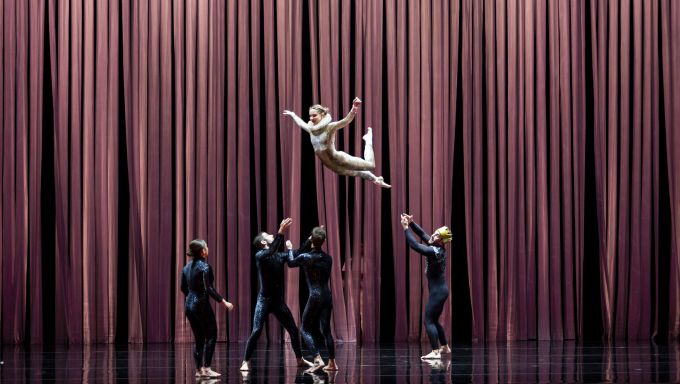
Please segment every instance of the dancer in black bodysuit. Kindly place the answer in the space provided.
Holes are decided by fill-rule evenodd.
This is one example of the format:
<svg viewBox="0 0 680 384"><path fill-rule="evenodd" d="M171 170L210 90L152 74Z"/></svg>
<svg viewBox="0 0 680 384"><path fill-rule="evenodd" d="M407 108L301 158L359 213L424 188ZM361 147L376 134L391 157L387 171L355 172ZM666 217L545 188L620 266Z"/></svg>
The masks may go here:
<svg viewBox="0 0 680 384"><path fill-rule="evenodd" d="M212 269L206 260L209 251L205 240L194 240L190 243L187 255L193 259L185 265L182 272L181 291L186 295L185 304L185 314L189 321L195 337L194 357L196 364L196 377L217 377L221 374L211 370L210 366L215 347L217 332L217 326L214 312L209 302L209 296L222 304L229 310L233 310L233 305L223 298L213 287L214 278Z"/></svg>
<svg viewBox="0 0 680 384"><path fill-rule="evenodd" d="M331 292L328 286L333 261L332 257L320 249L326 238L326 230L322 227L315 227L310 238L311 244L311 251L290 258L289 267L301 266L304 270L309 291L309 298L303 313L301 331L303 338L314 355L315 370L324 366L323 370L334 371L338 370L335 359L334 341L331 332L330 324L332 309L332 299ZM320 329L329 353L329 361L327 366L323 361L313 338L314 330Z"/></svg>
<svg viewBox="0 0 680 384"><path fill-rule="evenodd" d="M299 366L312 366L312 363L303 359L300 344L299 332L292 315L284 300L284 281L283 266L292 254L292 245L287 241L288 252L278 252L283 240L283 233L292 225L292 219L286 218L281 223L276 237L265 232L258 233L253 242L254 246L259 249L255 255L259 278L260 289L253 319L253 330L247 342L245 354L240 370L249 371L249 362L262 331L266 320L269 314L273 313L288 332L291 338L291 343Z"/></svg>
<svg viewBox="0 0 680 384"><path fill-rule="evenodd" d="M440 358L442 353L451 353L443 328L439 322L439 318L443 310L444 304L450 293L445 279L446 260L446 252L443 245L452 239L451 231L445 226L438 229L431 235L427 235L423 229L414 222L411 215L401 213L401 223L404 229L408 244L412 249L426 257L425 273L428 281L429 296L425 311L425 325L432 349L430 353L420 358L425 359L433 359ZM427 246L419 243L414 236L412 231L428 244Z"/></svg>

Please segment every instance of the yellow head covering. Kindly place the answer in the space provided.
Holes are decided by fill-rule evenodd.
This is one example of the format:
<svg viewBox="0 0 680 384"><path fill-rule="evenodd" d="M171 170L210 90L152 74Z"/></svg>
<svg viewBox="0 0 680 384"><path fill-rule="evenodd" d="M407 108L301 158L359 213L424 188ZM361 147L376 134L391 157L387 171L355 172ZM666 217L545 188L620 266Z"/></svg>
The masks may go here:
<svg viewBox="0 0 680 384"><path fill-rule="evenodd" d="M450 230L447 226L442 226L435 231L439 236L444 243L446 243L452 240L452 234Z"/></svg>

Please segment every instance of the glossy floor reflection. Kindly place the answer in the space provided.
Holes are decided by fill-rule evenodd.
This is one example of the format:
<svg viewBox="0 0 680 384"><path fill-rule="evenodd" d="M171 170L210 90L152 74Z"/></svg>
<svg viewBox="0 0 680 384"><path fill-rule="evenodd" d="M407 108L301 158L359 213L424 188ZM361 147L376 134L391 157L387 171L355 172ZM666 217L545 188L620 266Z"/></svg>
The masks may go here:
<svg viewBox="0 0 680 384"><path fill-rule="evenodd" d="M409 344L358 347L354 344L337 344L337 360L341 369L337 374L305 372L294 367L295 358L289 347L259 345L252 362L251 373L242 373L238 370L245 345L220 343L217 347L213 368L224 375L219 380L195 380L190 344L112 345L40 347L4 346L0 349L4 363L0 368L0 381L15 383L51 382L56 383L185 383L189 382L218 383L445 383L471 382L475 383L502 382L530 383L535 382L680 382L680 345L656 345L648 343L629 343L609 346L571 342L516 342L496 345L454 345L453 354L439 361L423 362L418 357L425 352L425 346Z"/></svg>

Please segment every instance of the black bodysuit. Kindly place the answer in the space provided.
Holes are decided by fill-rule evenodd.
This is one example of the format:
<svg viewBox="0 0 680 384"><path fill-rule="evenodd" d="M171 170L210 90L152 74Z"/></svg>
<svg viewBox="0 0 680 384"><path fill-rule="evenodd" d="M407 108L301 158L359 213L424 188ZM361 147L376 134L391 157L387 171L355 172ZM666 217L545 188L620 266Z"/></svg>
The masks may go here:
<svg viewBox="0 0 680 384"><path fill-rule="evenodd" d="M260 287L253 319L253 330L247 342L244 360L249 361L254 351L257 341L261 334L268 315L272 312L290 335L292 347L297 358L302 357L298 330L296 326L292 315L284 300L284 279L283 266L292 255L287 252L277 252L283 240L283 235L277 234L274 240L268 249L259 250L255 255L259 278Z"/></svg>
<svg viewBox="0 0 680 384"><path fill-rule="evenodd" d="M321 250L312 248L309 252L301 254L291 259L289 263L289 267L294 267L301 266L305 272L306 280L309 290L309 297L303 313L301 330L302 336L315 357L319 354L319 350L314 341L314 334L318 334L319 328L324 338L329 354L329 358L334 359L335 357L334 341L331 332L330 322L332 311L332 298L328 283L331 274L332 262L332 257Z"/></svg>
<svg viewBox="0 0 680 384"><path fill-rule="evenodd" d="M185 313L189 321L195 337L194 357L197 369L203 366L209 367L213 356L217 334L217 327L215 315L209 301L209 296L219 303L224 299L213 287L214 276L210 266L204 258L194 257L192 261L185 265L182 272L181 289L186 296L185 301Z"/></svg>
<svg viewBox="0 0 680 384"><path fill-rule="evenodd" d="M418 242L411 231L406 228L405 233L408 244L414 250L426 257L426 261L425 273L428 280L429 296L425 311L425 324L427 333L433 350L438 348L439 344L444 345L448 344L443 328L439 322L439 318L443 310L444 304L449 295L449 290L445 280L446 258L446 253L444 248L434 245L425 245ZM426 234L424 230L414 222L411 222L409 226L423 241L427 242L431 236Z"/></svg>

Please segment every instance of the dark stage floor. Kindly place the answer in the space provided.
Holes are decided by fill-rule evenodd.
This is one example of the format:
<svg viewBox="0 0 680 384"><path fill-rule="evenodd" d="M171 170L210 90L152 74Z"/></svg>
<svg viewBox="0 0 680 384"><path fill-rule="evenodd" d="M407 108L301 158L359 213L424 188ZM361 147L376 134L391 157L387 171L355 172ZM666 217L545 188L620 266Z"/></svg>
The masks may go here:
<svg viewBox="0 0 680 384"><path fill-rule="evenodd" d="M65 383L107 383L111 382L158 383L218 382L223 383L408 383L503 382L531 383L538 382L680 382L680 346L633 343L611 346L570 342L518 342L500 345L455 345L451 356L444 358L439 362L424 362L419 359L426 346L407 344L359 347L354 344L337 344L337 359L341 370L333 376L323 372L315 374L296 369L294 357L289 347L260 345L252 361L252 372L243 374L238 370L245 344L218 344L213 368L224 375L219 381L195 380L190 344L113 345L40 347L2 346L3 363L0 373L1 382L22 383L46 382Z"/></svg>

